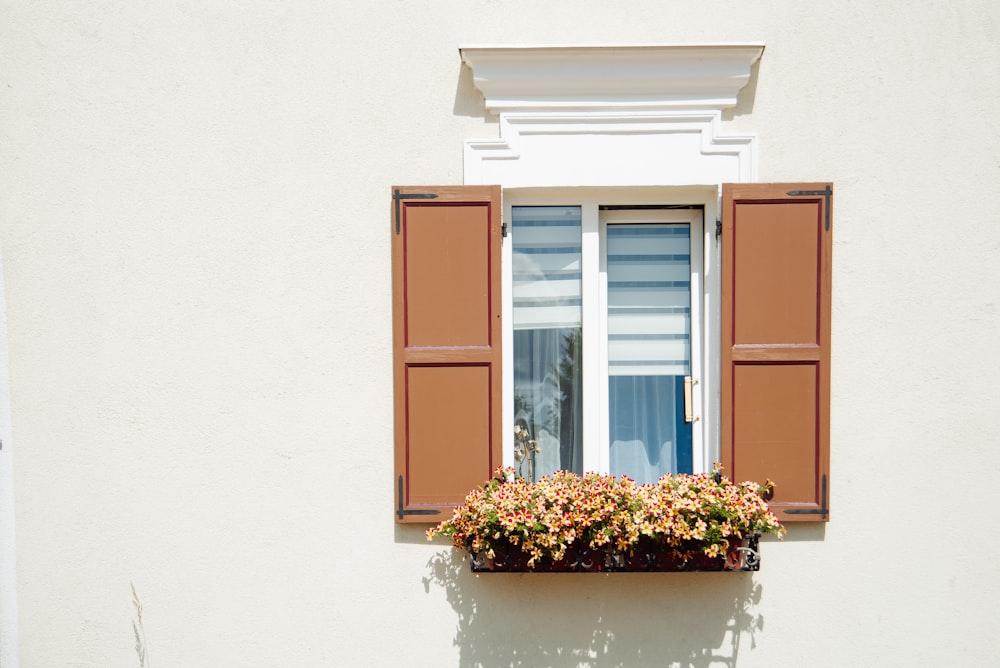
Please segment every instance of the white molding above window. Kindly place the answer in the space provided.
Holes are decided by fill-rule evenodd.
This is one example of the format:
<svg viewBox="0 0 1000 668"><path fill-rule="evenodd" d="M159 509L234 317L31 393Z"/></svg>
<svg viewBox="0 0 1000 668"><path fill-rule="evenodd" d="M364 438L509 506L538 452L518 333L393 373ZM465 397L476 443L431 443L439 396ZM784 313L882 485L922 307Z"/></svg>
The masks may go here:
<svg viewBox="0 0 1000 668"><path fill-rule="evenodd" d="M750 80L753 64L763 55L763 44L732 45L604 47L470 47L460 49L462 60L471 70L475 87L483 94L486 111L498 115L499 138L465 140L464 184L500 184L504 189L505 220L514 204L586 204L593 213L590 233L599 231L596 213L600 204L684 204L704 206L701 312L701 391L703 419L698 422L702 445L695 454L700 470L719 456L719 415L719 300L721 292L719 253L711 223L718 217L720 184L757 181L757 138L749 134L725 134L722 112L736 105L739 94ZM504 455L506 464L513 464L513 329L504 329ZM511 244L505 244L501 266L507 286L511 283ZM584 412L601 414L594 393L584 394ZM582 320L592 323L601 316L585 309ZM599 286L583 285L583 292L593 293ZM512 306L505 301L505 317L509 319Z"/></svg>
<svg viewBox="0 0 1000 668"><path fill-rule="evenodd" d="M460 51L463 61L472 69L475 86L484 96L487 109L493 113L549 108L585 110L644 109L724 109L735 105L738 93L749 80L752 65L760 58L764 48L762 43L746 44L700 45L523 47L462 47Z"/></svg>
<svg viewBox="0 0 1000 668"><path fill-rule="evenodd" d="M722 134L720 128L722 110L734 106L764 48L762 44L724 45L571 47L461 47L462 60L471 68L476 88L484 95L486 110L499 115L500 139L465 141L465 184L499 184L506 187L705 185L756 180L755 136Z"/></svg>

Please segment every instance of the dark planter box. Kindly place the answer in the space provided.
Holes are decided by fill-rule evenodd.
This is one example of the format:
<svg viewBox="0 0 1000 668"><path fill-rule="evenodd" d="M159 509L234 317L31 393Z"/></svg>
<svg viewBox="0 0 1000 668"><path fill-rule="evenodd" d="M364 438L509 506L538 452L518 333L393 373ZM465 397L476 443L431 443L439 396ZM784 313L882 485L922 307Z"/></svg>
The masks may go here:
<svg viewBox="0 0 1000 668"><path fill-rule="evenodd" d="M469 553L472 572L683 572L716 571L721 572L756 571L760 568L759 533L744 538L743 544L731 545L724 556L709 557L702 553L698 544L694 543L676 548L644 538L632 551L619 551L613 548L597 549L573 546L568 550L564 559L557 561L544 558L529 566L528 555L515 545L507 544L494 548L495 556L491 558L479 553Z"/></svg>

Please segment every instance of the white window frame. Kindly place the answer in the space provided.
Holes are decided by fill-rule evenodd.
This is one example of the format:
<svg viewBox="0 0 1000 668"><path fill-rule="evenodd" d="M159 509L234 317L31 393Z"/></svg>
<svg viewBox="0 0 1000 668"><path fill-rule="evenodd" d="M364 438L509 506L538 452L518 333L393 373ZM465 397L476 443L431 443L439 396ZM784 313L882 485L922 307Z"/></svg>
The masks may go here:
<svg viewBox="0 0 1000 668"><path fill-rule="evenodd" d="M607 421L610 415L608 378L609 372L608 333L607 319L608 309L607 262L607 229L609 225L627 223L681 223L690 225L690 310L690 369L689 376L692 380L692 465L694 473L710 470L711 458L706 469L706 458L712 455L706 451L701 421L703 410L702 381L704 334L703 312L704 290L704 222L701 208L656 210L640 209L609 211L599 211L600 255L597 320L599 353L596 369L598 374L599 402L598 417L605 420L599 424L597 443L597 471L605 473L610 471L610 426ZM594 433L586 427L587 412L584 412L584 462L587 462L587 435ZM586 359L583 388L587 389ZM584 321L584 340L587 331Z"/></svg>
<svg viewBox="0 0 1000 668"><path fill-rule="evenodd" d="M606 231L599 206L683 205L701 208L636 213L635 223L654 215L664 222L691 223L692 288L691 376L697 382L693 389L692 463L694 472L707 472L719 457L718 420L704 417L718 415L718 363L712 364L712 359L719 360L718 319L710 305L718 305L721 284L717 279L720 258L714 236L714 225L705 225L704 220L714 220L717 213L715 188L538 188L504 190L503 220L510 221L513 206L579 206L581 210L582 327L583 331L581 355L584 372L582 404L584 436L583 470L606 473L610 470L607 326L607 286L605 249ZM515 467L514 446L513 311L513 245L505 238L501 255L503 338L502 370L503 398L503 464Z"/></svg>

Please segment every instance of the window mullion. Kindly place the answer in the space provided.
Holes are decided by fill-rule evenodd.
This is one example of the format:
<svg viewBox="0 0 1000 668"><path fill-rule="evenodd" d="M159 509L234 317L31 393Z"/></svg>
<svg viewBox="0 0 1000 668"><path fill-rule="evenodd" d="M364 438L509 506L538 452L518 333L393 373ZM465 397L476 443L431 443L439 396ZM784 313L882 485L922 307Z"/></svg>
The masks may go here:
<svg viewBox="0 0 1000 668"><path fill-rule="evenodd" d="M609 471L608 450L607 341L605 311L601 310L606 303L606 277L602 253L603 243L597 202L584 202L582 206L582 307L583 331L582 346L584 389L583 394L584 445L583 464L584 471L596 471L605 472Z"/></svg>
<svg viewBox="0 0 1000 668"><path fill-rule="evenodd" d="M702 418L705 414L705 404L703 400L711 386L710 379L706 377L703 361L703 347L704 339L703 326L704 264L704 225L702 213L698 212L692 219L690 225L691 291L691 330L690 334L692 378L698 381L693 393L694 411L696 422L692 431L692 463L694 472L707 472L711 470L711 462L705 448L704 430L706 422Z"/></svg>

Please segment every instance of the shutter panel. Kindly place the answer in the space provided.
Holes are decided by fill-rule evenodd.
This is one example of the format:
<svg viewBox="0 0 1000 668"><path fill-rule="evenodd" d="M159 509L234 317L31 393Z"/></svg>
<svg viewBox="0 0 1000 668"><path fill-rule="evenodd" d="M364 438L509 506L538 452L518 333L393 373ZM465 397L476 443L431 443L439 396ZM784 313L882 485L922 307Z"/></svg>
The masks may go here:
<svg viewBox="0 0 1000 668"><path fill-rule="evenodd" d="M727 184L723 185L722 242L722 463L733 480L774 481L774 496L769 505L782 522L829 520L830 333L832 234L832 185L825 184Z"/></svg>
<svg viewBox="0 0 1000 668"><path fill-rule="evenodd" d="M487 481L501 461L501 377L500 370L501 328L500 278L501 204L499 187L479 186L471 187L398 187L393 189L392 234L394 342L395 515L398 522L436 522L450 517L452 508L462 502L469 491Z"/></svg>

